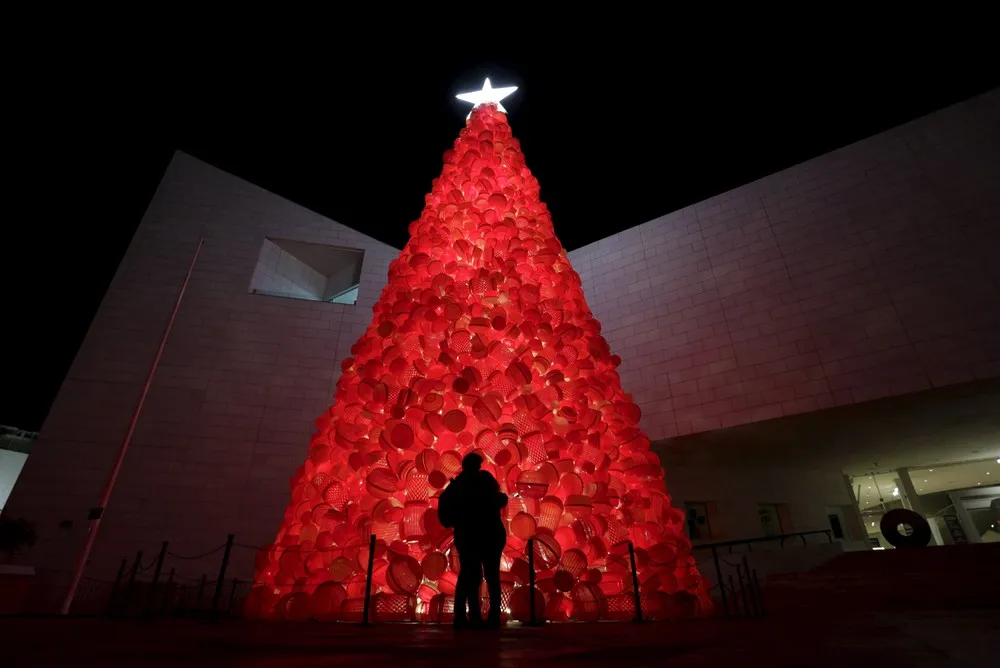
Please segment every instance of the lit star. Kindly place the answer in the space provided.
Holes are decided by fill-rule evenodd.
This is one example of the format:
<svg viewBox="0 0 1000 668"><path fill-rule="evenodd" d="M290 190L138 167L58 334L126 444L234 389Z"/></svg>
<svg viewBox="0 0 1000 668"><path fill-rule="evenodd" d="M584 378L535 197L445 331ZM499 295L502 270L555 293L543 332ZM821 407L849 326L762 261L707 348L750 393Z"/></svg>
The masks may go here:
<svg viewBox="0 0 1000 668"><path fill-rule="evenodd" d="M486 78L482 90L455 95L459 100L473 104L473 108L485 103L496 103L499 111L506 113L506 109L500 103L500 101L516 91L516 86L497 88L492 88L489 78Z"/></svg>

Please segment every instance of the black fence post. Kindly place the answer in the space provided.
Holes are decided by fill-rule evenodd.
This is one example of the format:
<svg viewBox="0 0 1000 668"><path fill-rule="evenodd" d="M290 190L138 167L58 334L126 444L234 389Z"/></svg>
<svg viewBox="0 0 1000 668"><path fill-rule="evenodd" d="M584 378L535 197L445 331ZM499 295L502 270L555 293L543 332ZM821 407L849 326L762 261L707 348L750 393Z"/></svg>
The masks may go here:
<svg viewBox="0 0 1000 668"><path fill-rule="evenodd" d="M194 604L194 610L199 610L200 605L204 590L206 586L207 582L207 574L203 574L198 588L196 598Z"/></svg>
<svg viewBox="0 0 1000 668"><path fill-rule="evenodd" d="M747 579L746 585L749 591L750 602L753 609L753 616L760 618L760 611L757 599L757 595L749 566L746 558L744 555L743 562L743 569Z"/></svg>
<svg viewBox="0 0 1000 668"><path fill-rule="evenodd" d="M233 579L232 584L231 591L228 603L227 614L232 617L233 611L233 606L239 580L237 579Z"/></svg>
<svg viewBox="0 0 1000 668"><path fill-rule="evenodd" d="M173 597L173 586L175 575L175 567L172 567L169 573L165 586L166 590L161 605L159 613L162 616L165 610L169 610L171 598Z"/></svg>
<svg viewBox="0 0 1000 668"><path fill-rule="evenodd" d="M528 626L536 626L540 625L538 618L536 607L536 576L534 562L534 556L535 538L530 538L527 543L529 576L529 617Z"/></svg>
<svg viewBox="0 0 1000 668"><path fill-rule="evenodd" d="M720 595L723 608L723 613L724 617L729 617L729 611L727 597L725 589L725 583L723 579L721 569L719 557L716 546L712 546L712 552L717 578L717 582L720 589Z"/></svg>
<svg viewBox="0 0 1000 668"><path fill-rule="evenodd" d="M376 542L376 535L371 533L369 541L369 552L367 566L365 593L363 609L363 613L362 626L367 626L369 623L370 605L372 581L373 575L374 557Z"/></svg>
<svg viewBox="0 0 1000 668"><path fill-rule="evenodd" d="M125 571L127 567L127 558L122 558L120 566L108 600L106 615L112 616L120 584L124 576Z"/></svg>
<svg viewBox="0 0 1000 668"><path fill-rule="evenodd" d="M643 617L641 605L641 597L639 581L638 577L634 547L632 541L628 541L628 546L630 561L633 586L635 613L634 622L643 622Z"/></svg>
<svg viewBox="0 0 1000 668"><path fill-rule="evenodd" d="M757 599L759 607L759 616L762 618L766 617L766 612L760 587L756 569L752 569L752 576Z"/></svg>
<svg viewBox="0 0 1000 668"><path fill-rule="evenodd" d="M154 572L147 597L144 615L149 615L152 608L153 601L165 558L168 546L168 541L163 541L156 562Z"/></svg>
<svg viewBox="0 0 1000 668"><path fill-rule="evenodd" d="M129 577L124 593L122 603L120 607L123 615L127 612L129 601L135 582L138 570L140 566L143 553L140 549L135 556L135 560L130 570Z"/></svg>
<svg viewBox="0 0 1000 668"><path fill-rule="evenodd" d="M226 572L234 540L234 534L228 534L227 540L213 599L211 612L213 616L217 613Z"/></svg>
<svg viewBox="0 0 1000 668"><path fill-rule="evenodd" d="M747 587L749 584L749 572L747 572L747 580L744 584L743 569L737 564L737 576L739 581L744 613L745 617L751 617L748 596Z"/></svg>

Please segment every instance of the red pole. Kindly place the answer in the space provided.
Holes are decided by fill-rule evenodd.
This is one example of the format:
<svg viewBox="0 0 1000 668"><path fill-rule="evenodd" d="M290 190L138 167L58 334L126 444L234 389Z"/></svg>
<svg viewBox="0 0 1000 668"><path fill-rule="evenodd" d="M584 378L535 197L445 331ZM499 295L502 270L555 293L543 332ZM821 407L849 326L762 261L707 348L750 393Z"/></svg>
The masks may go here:
<svg viewBox="0 0 1000 668"><path fill-rule="evenodd" d="M366 585L363 609L363 617L361 625L366 627L369 623L370 605L374 560L374 556L376 544L376 535L371 533L369 544L369 553L367 563Z"/></svg>
<svg viewBox="0 0 1000 668"><path fill-rule="evenodd" d="M97 536L102 516L106 508L120 471L161 357L204 241L201 237L167 323L154 359L149 371L126 432L119 449L101 497L99 506L90 511L88 531L84 545L78 557L70 584L61 608L61 614L68 614Z"/></svg>

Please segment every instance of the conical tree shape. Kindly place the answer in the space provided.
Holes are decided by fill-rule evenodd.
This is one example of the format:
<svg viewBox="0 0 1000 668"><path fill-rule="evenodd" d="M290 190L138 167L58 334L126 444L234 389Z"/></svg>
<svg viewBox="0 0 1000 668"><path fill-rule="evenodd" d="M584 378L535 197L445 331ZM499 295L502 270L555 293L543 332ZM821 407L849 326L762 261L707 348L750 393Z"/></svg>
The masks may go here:
<svg viewBox="0 0 1000 668"><path fill-rule="evenodd" d="M459 470L462 456L476 449L511 498L507 511L508 540L502 564L506 615L522 619L528 615L526 543L534 537L538 614L552 620L632 617L633 601L628 542L634 543L645 616L705 615L711 605L683 531L684 513L672 508L659 462L639 424L640 411L621 387L614 357L584 299L580 278L570 265L505 115L493 105L476 106L435 180L420 219L410 225L411 240L390 267L389 280L373 310L374 320L344 362L333 406L318 420L306 463L292 478L292 497L274 545L258 554L255 587L245 606L250 615L292 619L361 619L371 533L375 536L372 613L376 619L447 621L452 610L458 565L450 531L442 528L436 516L437 496Z"/></svg>

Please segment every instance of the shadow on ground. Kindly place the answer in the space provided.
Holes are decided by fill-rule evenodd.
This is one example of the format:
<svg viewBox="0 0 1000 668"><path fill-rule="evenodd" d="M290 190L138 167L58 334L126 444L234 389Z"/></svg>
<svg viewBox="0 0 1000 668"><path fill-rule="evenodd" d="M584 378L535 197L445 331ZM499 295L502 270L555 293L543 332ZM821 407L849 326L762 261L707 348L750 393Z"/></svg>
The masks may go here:
<svg viewBox="0 0 1000 668"><path fill-rule="evenodd" d="M705 620L685 622L566 624L533 628L512 626L500 631L454 631L448 627L404 624L365 628L343 624L296 624L232 621L214 624L189 620L127 621L73 618L9 618L0 620L0 644L4 666L38 668L52 666L188 666L284 668L448 666L478 668L498 666L620 666L624 668L643 666L835 666L839 668L862 661L868 665L922 667L989 665L988 640L1000 636L1000 610L844 615L830 618L787 615L759 620Z"/></svg>

